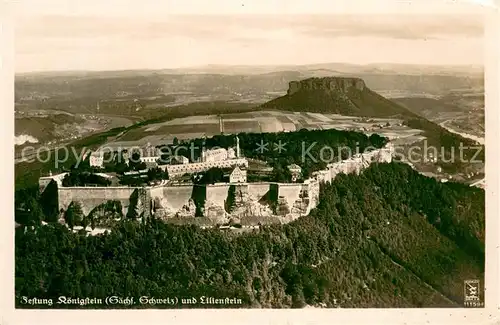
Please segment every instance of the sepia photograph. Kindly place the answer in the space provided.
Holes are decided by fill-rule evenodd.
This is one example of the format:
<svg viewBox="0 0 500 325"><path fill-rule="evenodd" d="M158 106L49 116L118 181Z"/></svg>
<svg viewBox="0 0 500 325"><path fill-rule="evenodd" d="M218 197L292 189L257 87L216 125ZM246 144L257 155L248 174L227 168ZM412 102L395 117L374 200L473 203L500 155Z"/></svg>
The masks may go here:
<svg viewBox="0 0 500 325"><path fill-rule="evenodd" d="M13 21L14 45L14 291L12 304L16 310L205 309L363 309L426 308L485 309L486 215L485 86L486 19L480 11L417 13L293 13L207 14L171 13L158 2L159 12L142 1L125 1L127 5L116 7L94 1L71 8L71 1L21 2Z"/></svg>

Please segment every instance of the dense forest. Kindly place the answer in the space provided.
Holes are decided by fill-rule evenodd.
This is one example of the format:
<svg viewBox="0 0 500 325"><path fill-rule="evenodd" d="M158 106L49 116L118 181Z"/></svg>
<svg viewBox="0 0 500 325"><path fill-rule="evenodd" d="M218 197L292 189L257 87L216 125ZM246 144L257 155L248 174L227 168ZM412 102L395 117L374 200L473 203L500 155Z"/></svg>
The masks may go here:
<svg viewBox="0 0 500 325"><path fill-rule="evenodd" d="M239 234L212 229L203 230L195 226L175 226L153 219L138 221L125 219L105 234L94 236L73 233L64 226L56 223L17 228L15 240L16 274L16 307L30 307L20 304L21 297L104 297L114 295L129 297L149 296L186 298L204 296L240 298L244 304L229 307L290 308L308 305L334 307L460 307L463 302L463 279L484 279L484 259L485 203L483 190L456 183L441 183L421 175L403 163L386 164L373 164L360 175L339 175L332 183L322 186L319 206L307 216L285 225L268 226ZM197 308L222 306L182 305L176 307Z"/></svg>

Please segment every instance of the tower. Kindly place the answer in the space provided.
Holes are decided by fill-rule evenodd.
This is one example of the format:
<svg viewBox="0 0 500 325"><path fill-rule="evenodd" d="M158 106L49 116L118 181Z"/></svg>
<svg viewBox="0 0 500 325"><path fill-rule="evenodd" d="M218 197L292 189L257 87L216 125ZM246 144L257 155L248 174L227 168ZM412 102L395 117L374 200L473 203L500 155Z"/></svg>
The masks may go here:
<svg viewBox="0 0 500 325"><path fill-rule="evenodd" d="M206 162L207 158L206 155L207 157L206 150L206 136L205 134L202 141L201 156L201 162Z"/></svg>
<svg viewBox="0 0 500 325"><path fill-rule="evenodd" d="M236 138L236 157L239 158L240 158L240 152L239 139L237 135Z"/></svg>
<svg viewBox="0 0 500 325"><path fill-rule="evenodd" d="M223 120L222 115L219 115L219 124L220 134L222 135L224 132Z"/></svg>

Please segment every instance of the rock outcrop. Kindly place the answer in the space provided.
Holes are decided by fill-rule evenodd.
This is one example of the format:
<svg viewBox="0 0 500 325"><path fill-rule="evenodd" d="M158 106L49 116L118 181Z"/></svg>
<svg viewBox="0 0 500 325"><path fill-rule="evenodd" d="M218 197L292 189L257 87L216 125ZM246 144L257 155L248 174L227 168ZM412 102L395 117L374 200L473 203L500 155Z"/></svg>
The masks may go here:
<svg viewBox="0 0 500 325"><path fill-rule="evenodd" d="M362 79L358 78L332 77L326 77L324 78L311 78L299 81L290 81L287 93L288 95L292 95L300 90L317 90L319 89L327 91L334 91L347 92L349 89L354 88L362 92L365 88L365 83Z"/></svg>
<svg viewBox="0 0 500 325"><path fill-rule="evenodd" d="M166 219L178 217L182 218L193 217L195 216L196 208L194 201L191 199L178 210L172 209L170 206L167 198L154 198L154 215L161 219Z"/></svg>
<svg viewBox="0 0 500 325"><path fill-rule="evenodd" d="M363 79L354 77L324 77L322 78L310 78L298 81L291 81L286 95L276 98L261 105L262 108L284 110L298 112L309 112L333 114L338 114L350 116L383 117L392 117L396 116L408 118L417 116L398 104L387 99L368 88Z"/></svg>
<svg viewBox="0 0 500 325"><path fill-rule="evenodd" d="M182 207L176 214L176 217L185 218L191 217L195 217L196 210L196 206L194 200L192 199L190 199L187 204Z"/></svg>
<svg viewBox="0 0 500 325"><path fill-rule="evenodd" d="M204 216L219 223L224 223L229 221L228 217L228 213L225 210L223 206L215 204L214 203L210 201L206 201L205 203L204 210Z"/></svg>

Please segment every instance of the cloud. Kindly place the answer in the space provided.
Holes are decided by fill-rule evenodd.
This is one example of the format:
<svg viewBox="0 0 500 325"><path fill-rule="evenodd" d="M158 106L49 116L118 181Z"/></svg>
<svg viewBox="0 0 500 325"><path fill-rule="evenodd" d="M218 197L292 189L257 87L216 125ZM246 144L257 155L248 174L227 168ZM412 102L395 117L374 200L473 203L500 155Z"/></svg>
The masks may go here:
<svg viewBox="0 0 500 325"><path fill-rule="evenodd" d="M16 32L19 38L59 38L63 37L84 38L106 37L111 38L165 38L170 36L183 37L200 40L208 38L222 38L253 41L257 39L267 40L276 36L286 38L299 34L312 37L327 38L345 36L374 36L401 39L421 39L451 36L470 37L480 37L484 31L481 20L476 16L459 17L451 16L382 16L301 15L297 16L277 15L225 16L190 16L168 16L161 20L147 20L143 18L111 18L80 16L47 16L20 21L16 27Z"/></svg>
<svg viewBox="0 0 500 325"><path fill-rule="evenodd" d="M463 62L482 59L482 54L477 49L482 41L483 30L480 17L434 16L413 16L278 15L216 16L191 15L187 16L142 17L43 16L17 20L15 41L18 70L25 71L42 69L47 70L73 67L99 69L142 67L170 67L213 63L256 64L272 64L276 62L305 63L337 61L354 62L368 62L384 60L404 60L410 62L433 62L437 60Z"/></svg>
<svg viewBox="0 0 500 325"><path fill-rule="evenodd" d="M441 39L451 37L481 37L483 34L483 24L481 20L478 16L426 16L406 15L392 16L382 15L376 16L361 15L357 16L318 17L314 20L298 22L294 27L300 32L306 35L323 38L340 37L350 37L371 36L398 39L418 40L421 39Z"/></svg>

